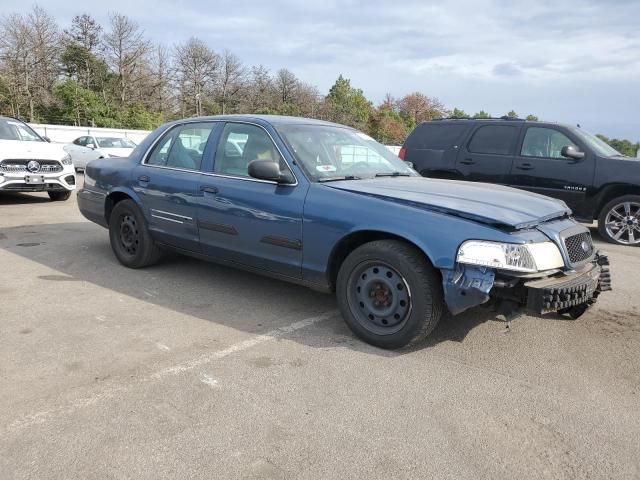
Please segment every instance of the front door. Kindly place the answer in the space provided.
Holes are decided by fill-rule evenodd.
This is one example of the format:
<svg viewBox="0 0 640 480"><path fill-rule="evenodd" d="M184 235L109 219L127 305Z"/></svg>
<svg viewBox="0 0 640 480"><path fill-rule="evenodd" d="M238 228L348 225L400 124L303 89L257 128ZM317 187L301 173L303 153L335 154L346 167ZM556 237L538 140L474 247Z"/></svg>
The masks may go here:
<svg viewBox="0 0 640 480"><path fill-rule="evenodd" d="M208 154L207 143L215 124L210 122L200 122L175 126L160 139L142 164L134 170L133 188L139 195L144 207L150 230L155 238L162 242L176 247L195 252L200 252L198 229L196 217L198 204L204 195L199 188L201 164L204 156Z"/></svg>
<svg viewBox="0 0 640 480"><path fill-rule="evenodd" d="M563 157L560 152L564 146L572 145L576 146L577 142L569 138L570 134L551 127L544 127L528 126L524 133L519 153L514 162L509 180L510 185L519 188L564 200L578 217L590 216L586 209L585 201L588 187L592 184L595 161L593 155L578 146L578 150L583 150L586 156L582 159L578 160Z"/></svg>
<svg viewBox="0 0 640 480"><path fill-rule="evenodd" d="M520 128L518 125L482 125L473 132L471 138L461 147L456 160L456 171L463 176L464 180L482 182L504 184L510 171Z"/></svg>
<svg viewBox="0 0 640 480"><path fill-rule="evenodd" d="M201 249L207 255L294 278L301 278L302 250L302 221L304 201L308 187L305 181L291 185L280 185L274 182L252 179L248 174L248 163L257 159L278 161L283 169L289 168L282 155L265 129L257 125L228 122L219 137L212 172L201 175L200 189L204 196L198 215Z"/></svg>

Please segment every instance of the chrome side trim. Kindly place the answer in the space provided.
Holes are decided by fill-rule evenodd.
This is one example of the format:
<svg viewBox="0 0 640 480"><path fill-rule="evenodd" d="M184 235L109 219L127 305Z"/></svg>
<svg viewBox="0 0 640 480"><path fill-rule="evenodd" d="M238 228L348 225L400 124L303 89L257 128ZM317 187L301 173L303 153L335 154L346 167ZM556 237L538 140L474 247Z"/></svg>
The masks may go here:
<svg viewBox="0 0 640 480"><path fill-rule="evenodd" d="M194 219L191 217L185 216L173 213L155 209L151 209L152 214L154 212L161 214L166 215L179 218L186 220L191 221Z"/></svg>
<svg viewBox="0 0 640 480"><path fill-rule="evenodd" d="M180 224L184 224L184 222L182 221L173 219L159 215L152 214L151 216L154 218L165 220L171 222Z"/></svg>

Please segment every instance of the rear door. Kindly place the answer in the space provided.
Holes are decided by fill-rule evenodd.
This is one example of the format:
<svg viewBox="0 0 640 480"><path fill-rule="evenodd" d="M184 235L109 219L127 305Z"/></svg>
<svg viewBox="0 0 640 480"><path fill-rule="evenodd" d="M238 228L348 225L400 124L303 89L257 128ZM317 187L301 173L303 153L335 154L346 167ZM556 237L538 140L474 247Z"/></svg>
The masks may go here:
<svg viewBox="0 0 640 480"><path fill-rule="evenodd" d="M589 186L593 184L593 180L595 169L595 159L593 154L589 151L569 131L564 131L561 127L528 125L524 130L518 153L509 177L509 185L519 188L564 200L578 217L587 216L585 200ZM585 153L584 158L579 160L565 158L560 154L563 146L573 145Z"/></svg>
<svg viewBox="0 0 640 480"><path fill-rule="evenodd" d="M155 238L164 243L183 249L196 252L200 251L197 221L197 207L203 196L200 190L200 169L205 157L212 154L207 147L212 132L217 124L213 122L194 122L176 126L163 135L148 154L143 163L134 170L134 189L139 195L144 207L149 226Z"/></svg>
<svg viewBox="0 0 640 480"><path fill-rule="evenodd" d="M404 153L404 160L413 163L414 167L421 175L436 178L451 178L455 172L455 163L460 143L465 133L470 127L469 122L457 121L432 121L419 124L409 136L403 145Z"/></svg>
<svg viewBox="0 0 640 480"><path fill-rule="evenodd" d="M501 123L499 124L482 124L473 131L470 137L460 149L456 161L456 170L464 179L470 181L505 184L510 173L521 125Z"/></svg>

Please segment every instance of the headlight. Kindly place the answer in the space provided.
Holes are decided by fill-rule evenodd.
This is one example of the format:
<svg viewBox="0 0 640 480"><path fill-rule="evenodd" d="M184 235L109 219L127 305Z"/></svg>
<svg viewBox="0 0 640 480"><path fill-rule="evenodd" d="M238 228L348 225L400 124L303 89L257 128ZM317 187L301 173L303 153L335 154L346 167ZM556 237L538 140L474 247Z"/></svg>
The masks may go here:
<svg viewBox="0 0 640 480"><path fill-rule="evenodd" d="M68 153L67 155L64 156L61 161L63 165L73 165L71 157Z"/></svg>
<svg viewBox="0 0 640 480"><path fill-rule="evenodd" d="M457 262L467 264L477 265L500 269L530 273L560 268L564 266L564 261L560 252L556 245L551 242L547 242L527 244L514 244L472 240L464 242L458 250Z"/></svg>

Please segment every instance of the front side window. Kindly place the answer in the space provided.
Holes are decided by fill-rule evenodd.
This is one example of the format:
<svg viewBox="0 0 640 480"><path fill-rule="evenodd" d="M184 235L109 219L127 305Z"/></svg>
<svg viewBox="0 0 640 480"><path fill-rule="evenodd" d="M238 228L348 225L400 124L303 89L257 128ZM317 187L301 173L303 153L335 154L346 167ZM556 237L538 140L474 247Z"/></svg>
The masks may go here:
<svg viewBox="0 0 640 480"><path fill-rule="evenodd" d="M135 148L135 144L129 140L125 138L117 137L96 137L95 139L97 143L100 148Z"/></svg>
<svg viewBox="0 0 640 480"><path fill-rule="evenodd" d="M84 138L86 137L79 137L73 141L73 144L81 146L83 146L85 145Z"/></svg>
<svg viewBox="0 0 640 480"><path fill-rule="evenodd" d="M17 120L5 119L0 119L0 140L6 140L29 141L40 142L44 141L38 134L27 125Z"/></svg>
<svg viewBox="0 0 640 480"><path fill-rule="evenodd" d="M379 175L416 175L414 171L388 149L363 133L349 128L324 125L283 125L276 128L299 163L311 179L319 181L340 177L369 178Z"/></svg>
<svg viewBox="0 0 640 480"><path fill-rule="evenodd" d="M518 132L518 128L512 126L498 125L490 125L480 127L473 136L468 146L468 150L473 153L503 155L508 155L512 153Z"/></svg>
<svg viewBox="0 0 640 480"><path fill-rule="evenodd" d="M531 127L527 129L521 150L521 156L548 158L564 158L561 154L562 147L573 145L572 141L562 133L554 129L537 127Z"/></svg>
<svg viewBox="0 0 640 480"><path fill-rule="evenodd" d="M199 170L201 166L205 147L214 125L210 123L194 123L175 128L163 137L154 148L147 159L146 163L152 165L191 170Z"/></svg>
<svg viewBox="0 0 640 480"><path fill-rule="evenodd" d="M255 160L270 160L279 162L281 168L287 168L285 163L268 134L260 127L246 124L228 123L224 127L216 153L214 164L214 173L232 176L249 177L248 170L249 163Z"/></svg>

